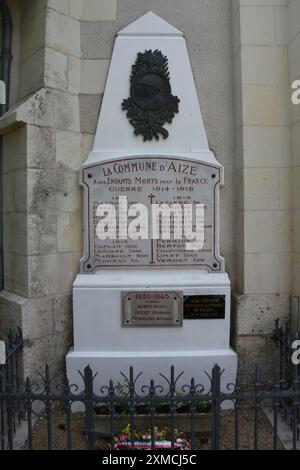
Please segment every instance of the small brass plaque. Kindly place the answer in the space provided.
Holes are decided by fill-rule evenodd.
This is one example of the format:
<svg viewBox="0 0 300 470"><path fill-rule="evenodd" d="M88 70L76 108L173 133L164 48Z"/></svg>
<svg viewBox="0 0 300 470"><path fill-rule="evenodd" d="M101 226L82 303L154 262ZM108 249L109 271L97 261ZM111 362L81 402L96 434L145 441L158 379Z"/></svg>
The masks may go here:
<svg viewBox="0 0 300 470"><path fill-rule="evenodd" d="M154 292L144 291L137 291L133 292L126 292L122 294L122 327L183 327L183 293L179 292L172 292L158 291Z"/></svg>

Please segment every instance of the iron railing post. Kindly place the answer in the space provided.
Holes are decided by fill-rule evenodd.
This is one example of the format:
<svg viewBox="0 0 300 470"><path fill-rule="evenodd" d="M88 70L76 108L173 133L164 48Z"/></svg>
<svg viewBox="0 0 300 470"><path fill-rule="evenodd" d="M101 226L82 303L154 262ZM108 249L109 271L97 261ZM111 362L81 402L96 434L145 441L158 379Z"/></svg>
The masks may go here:
<svg viewBox="0 0 300 470"><path fill-rule="evenodd" d="M294 393L293 392L292 405L292 432L293 450L297 450L297 442L299 438L299 404L300 406L299 397L300 384L298 370L298 365L293 365L293 382L292 389Z"/></svg>
<svg viewBox="0 0 300 470"><path fill-rule="evenodd" d="M95 432L94 417L95 413L94 404L93 381L93 373L89 365L84 370L84 378L85 390L84 392L86 413L85 420L85 430L87 437L87 446L88 450L95 450Z"/></svg>
<svg viewBox="0 0 300 470"><path fill-rule="evenodd" d="M31 382L29 378L27 378L25 384L25 390L24 401L27 417L27 423L28 439L27 437L28 445L28 450L32 450L33 443L32 426L32 397Z"/></svg>
<svg viewBox="0 0 300 470"><path fill-rule="evenodd" d="M13 400L12 395L13 391L12 388L12 384L11 371L9 365L8 365L6 369L5 379L6 385L5 383L5 387L7 402L7 406L6 410L7 414L7 432L8 446L9 450L13 450L14 446L14 432L13 409Z"/></svg>
<svg viewBox="0 0 300 470"><path fill-rule="evenodd" d="M220 399L221 391L221 370L219 366L215 365L212 370L211 383L212 407L212 427L211 446L212 450L220 450L220 439L221 417L221 403Z"/></svg>

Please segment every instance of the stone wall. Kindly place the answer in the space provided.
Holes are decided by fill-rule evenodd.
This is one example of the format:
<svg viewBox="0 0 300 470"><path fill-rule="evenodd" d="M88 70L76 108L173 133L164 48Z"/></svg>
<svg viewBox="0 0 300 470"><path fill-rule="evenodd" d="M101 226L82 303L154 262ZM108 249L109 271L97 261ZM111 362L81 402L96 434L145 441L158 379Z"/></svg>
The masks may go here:
<svg viewBox="0 0 300 470"><path fill-rule="evenodd" d="M271 373L276 359L271 338L275 319L279 318L283 320L288 318L290 306L292 255L292 200L290 91L288 73L287 0L263 0L256 2L249 0L233 1L234 46L236 99L236 168L239 206L237 214L238 228L238 293L235 298L235 314L236 346L240 361L240 374L246 376L253 367L254 362L258 362L261 367Z"/></svg>
<svg viewBox="0 0 300 470"><path fill-rule="evenodd" d="M25 338L24 373L31 373L42 364L49 363L54 368L63 366L65 355L72 342L71 288L75 277L82 248L82 199L78 181L78 171L83 159L79 115L80 49L80 35L79 20L71 18L68 9L63 11L64 2L58 2L37 0L32 2L21 2L20 49L20 64L21 72L18 92L19 102L0 121L3 143L4 224L5 230L4 240L5 288L0 297L0 326L3 331L10 326L21 326Z"/></svg>

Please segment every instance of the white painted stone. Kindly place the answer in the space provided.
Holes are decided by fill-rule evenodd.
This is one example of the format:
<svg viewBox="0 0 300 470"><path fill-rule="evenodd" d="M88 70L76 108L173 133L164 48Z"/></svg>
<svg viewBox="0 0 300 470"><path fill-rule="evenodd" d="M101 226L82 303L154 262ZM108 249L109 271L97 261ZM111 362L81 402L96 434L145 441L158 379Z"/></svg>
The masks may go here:
<svg viewBox="0 0 300 470"><path fill-rule="evenodd" d="M146 14L132 23L128 26L118 32L118 36L131 36L135 37L142 36L169 36L182 37L183 33L168 23L157 15L150 11Z"/></svg>
<svg viewBox="0 0 300 470"><path fill-rule="evenodd" d="M229 349L230 310L230 283L227 274L205 274L192 270L186 270L182 272L178 270L110 270L100 271L95 275L78 275L74 284L74 351L102 351L106 353L116 351L132 351L132 347L136 352L151 351L169 351L169 353L179 351L209 351ZM152 290L157 291L181 291L185 295L198 295L217 294L226 296L226 315L224 320L185 320L183 328L161 328L123 329L121 325L121 293L134 290L139 291Z"/></svg>
<svg viewBox="0 0 300 470"><path fill-rule="evenodd" d="M217 163L215 158L209 150L198 98L185 40L180 32L169 26L165 30L163 35L165 22L153 14L148 14L137 21L117 37L109 72L93 149L86 163L87 165L110 157L153 154L172 155L193 155L202 160ZM142 137L136 138L125 112L121 112L121 102L129 96L131 67L135 63L137 52L158 49L168 56L172 90L172 93L180 98L179 113L175 116L171 125L166 124L166 128L170 130L169 138L158 143L154 141L143 142ZM141 30L144 26L145 20L149 27L149 20L154 21L157 32L154 36L140 36ZM118 139L112 130L118 128ZM134 37L133 25L137 32Z"/></svg>
<svg viewBox="0 0 300 470"><path fill-rule="evenodd" d="M191 378L195 378L195 382L203 385L208 393L210 386L210 382L205 372L210 375L215 364L219 364L224 370L222 377L221 388L223 392L228 391L227 386L233 379L235 380L237 365L237 356L231 349L210 351L192 351L166 352L152 349L139 354L134 350L126 353L114 352L102 353L98 351L77 352L71 349L67 356L66 361L68 376L70 383L78 385L80 392L83 388L82 378L77 371L83 371L85 367L89 365L95 373L99 371L93 382L95 392L99 393L100 387L109 385L110 378L116 383L124 383L124 377L119 373L122 372L128 377L130 366L133 366L136 375L142 371L143 373L136 385L136 391L139 392L141 387L146 384L150 384L152 378L156 384L167 385L165 380L159 374L161 373L170 379L170 368L174 364L176 376L183 372L185 373L178 382L176 387L178 391L182 390L182 386L190 382Z"/></svg>

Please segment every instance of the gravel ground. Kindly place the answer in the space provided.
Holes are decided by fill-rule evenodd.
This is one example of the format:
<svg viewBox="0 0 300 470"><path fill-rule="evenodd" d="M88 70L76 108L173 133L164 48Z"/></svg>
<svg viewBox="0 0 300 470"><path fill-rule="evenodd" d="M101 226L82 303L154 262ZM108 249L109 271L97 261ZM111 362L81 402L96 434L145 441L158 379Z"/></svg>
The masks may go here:
<svg viewBox="0 0 300 470"><path fill-rule="evenodd" d="M249 409L245 409L240 413L239 430L239 448L242 450L250 450L254 449L254 411ZM274 439L272 426L270 424L264 413L261 411L258 418L258 449L263 450L272 450L274 445ZM232 413L229 415L224 417L223 421L221 443L221 449L235 449L235 419ZM281 442L277 438L277 443L278 449L283 449Z"/></svg>
<svg viewBox="0 0 300 470"><path fill-rule="evenodd" d="M66 419L60 411L54 411L52 415L52 446L53 450L63 450L67 449L67 428ZM87 449L86 438L84 431L84 417L79 414L74 414L72 417L71 427L72 431L72 450L83 450ZM37 422L33 430L33 450L48 450L48 445L47 420L45 416L42 416ZM108 446L108 442L97 442L97 449L103 449ZM23 447L23 449L28 449L28 443L26 442Z"/></svg>
<svg viewBox="0 0 300 470"><path fill-rule="evenodd" d="M239 430L239 448L245 450L250 450L254 448L254 415L253 410L245 409L240 411ZM58 449L60 450L67 449L67 443L66 420L60 411L54 411L52 420L53 440L53 449ZM235 449L235 421L233 413L227 413L222 417L221 445L221 449ZM273 449L273 431L269 422L263 412L260 412L258 421L259 426L258 449L265 450ZM86 449L86 437L84 433L84 419L82 415L72 415L72 445L74 450ZM42 416L36 424L33 430L33 450L44 450L48 449L47 434L47 421L45 416ZM206 450L210 449L210 437L197 435L197 444L196 448ZM106 449L110 441L99 440L96 445L97 449ZM278 439L278 450L283 448ZM26 442L23 449L28 448Z"/></svg>

